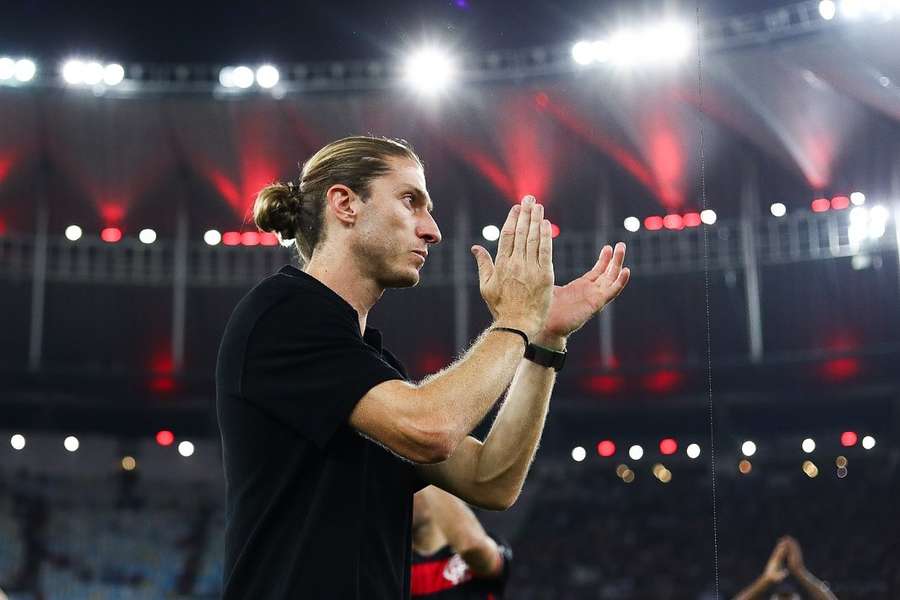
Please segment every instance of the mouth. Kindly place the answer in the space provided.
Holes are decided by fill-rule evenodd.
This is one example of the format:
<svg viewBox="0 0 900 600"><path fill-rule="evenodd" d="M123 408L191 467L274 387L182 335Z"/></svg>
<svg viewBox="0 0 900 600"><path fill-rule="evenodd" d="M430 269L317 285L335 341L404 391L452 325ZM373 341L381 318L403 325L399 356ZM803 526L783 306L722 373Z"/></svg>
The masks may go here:
<svg viewBox="0 0 900 600"><path fill-rule="evenodd" d="M423 261L423 263L426 259L427 255L427 251L411 251L415 254L421 257Z"/></svg>

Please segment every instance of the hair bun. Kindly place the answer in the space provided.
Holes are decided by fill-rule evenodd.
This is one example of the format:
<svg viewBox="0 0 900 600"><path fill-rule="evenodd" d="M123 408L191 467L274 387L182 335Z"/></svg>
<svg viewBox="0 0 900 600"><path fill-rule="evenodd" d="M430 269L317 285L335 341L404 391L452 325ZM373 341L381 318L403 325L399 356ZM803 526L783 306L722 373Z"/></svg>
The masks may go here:
<svg viewBox="0 0 900 600"><path fill-rule="evenodd" d="M259 192L255 201L253 209L254 220L257 227L262 231L276 233L284 240L294 239L299 225L301 194L298 186L291 182L286 184L281 182L268 185Z"/></svg>

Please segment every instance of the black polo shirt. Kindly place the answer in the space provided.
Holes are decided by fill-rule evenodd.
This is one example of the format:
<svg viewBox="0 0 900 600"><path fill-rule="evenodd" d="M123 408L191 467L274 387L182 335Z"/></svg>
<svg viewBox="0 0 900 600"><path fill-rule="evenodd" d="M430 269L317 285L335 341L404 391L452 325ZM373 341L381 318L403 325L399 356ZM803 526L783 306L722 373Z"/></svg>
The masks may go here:
<svg viewBox="0 0 900 600"><path fill-rule="evenodd" d="M290 265L257 284L237 305L226 327L219 351L216 373L217 411L222 440L227 493L224 586L224 599L332 598L337 599L401 599L409 597L412 494L424 486L412 465L349 427L349 416L357 402L373 387L389 379L408 379L403 365L382 346L380 333L369 326L361 337L357 311L322 282Z"/></svg>

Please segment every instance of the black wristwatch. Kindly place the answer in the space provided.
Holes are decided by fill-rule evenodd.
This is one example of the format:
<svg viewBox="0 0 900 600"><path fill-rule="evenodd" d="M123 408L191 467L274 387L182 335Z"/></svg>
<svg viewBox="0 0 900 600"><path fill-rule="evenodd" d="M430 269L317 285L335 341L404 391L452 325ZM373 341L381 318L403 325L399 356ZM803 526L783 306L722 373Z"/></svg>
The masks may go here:
<svg viewBox="0 0 900 600"><path fill-rule="evenodd" d="M558 351L539 346L529 342L525 349L524 358L543 366L553 368L558 372L563 368L567 355L566 351Z"/></svg>

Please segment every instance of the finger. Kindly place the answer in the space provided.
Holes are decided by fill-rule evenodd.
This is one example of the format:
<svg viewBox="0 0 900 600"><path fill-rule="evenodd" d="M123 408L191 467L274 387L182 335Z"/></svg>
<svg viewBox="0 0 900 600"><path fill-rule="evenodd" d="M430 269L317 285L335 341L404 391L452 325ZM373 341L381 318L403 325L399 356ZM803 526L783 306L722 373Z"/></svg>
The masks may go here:
<svg viewBox="0 0 900 600"><path fill-rule="evenodd" d="M625 244L621 242L618 242L615 247L612 257L609 264L606 269L605 274L608 279L613 280L617 279L624 262L625 250Z"/></svg>
<svg viewBox="0 0 900 600"><path fill-rule="evenodd" d="M541 267L545 267L552 264L552 228L549 220L543 219L541 223L540 233L541 233L539 253L538 261Z"/></svg>
<svg viewBox="0 0 900 600"><path fill-rule="evenodd" d="M509 257L513 251L517 221L521 207L516 203L510 210L506 220L501 230L500 240L496 256L498 262L502 259Z"/></svg>
<svg viewBox="0 0 900 600"><path fill-rule="evenodd" d="M605 271L609 263L613 253L612 247L606 244L602 249L596 263L587 274L588 279L591 281L596 281Z"/></svg>
<svg viewBox="0 0 900 600"><path fill-rule="evenodd" d="M541 234L541 225L544 212L542 204L535 204L532 209L527 240L526 255L530 260L538 261L540 248Z"/></svg>
<svg viewBox="0 0 900 600"><path fill-rule="evenodd" d="M612 294L611 299L615 299L624 289L630 279L630 269L625 266L620 272L615 282L610 287Z"/></svg>
<svg viewBox="0 0 900 600"><path fill-rule="evenodd" d="M494 266L489 253L487 250L480 246L476 245L471 248L471 249L476 261L480 285L483 286L488 282L494 270Z"/></svg>
<svg viewBox="0 0 900 600"><path fill-rule="evenodd" d="M527 237L530 225L531 214L534 203L534 196L525 196L522 203L517 219L513 255L517 256L524 259L527 245Z"/></svg>

